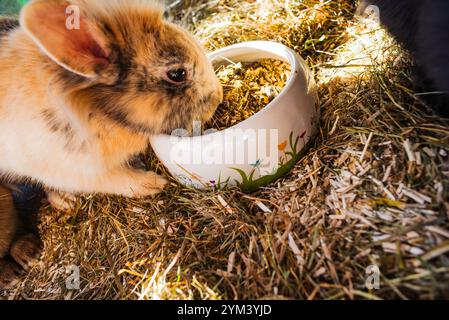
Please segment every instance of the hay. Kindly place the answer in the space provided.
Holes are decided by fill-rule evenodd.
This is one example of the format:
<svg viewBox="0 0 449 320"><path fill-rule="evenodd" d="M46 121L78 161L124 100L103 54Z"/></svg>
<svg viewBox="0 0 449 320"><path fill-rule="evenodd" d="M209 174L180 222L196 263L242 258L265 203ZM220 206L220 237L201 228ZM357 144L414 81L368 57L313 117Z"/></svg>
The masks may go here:
<svg viewBox="0 0 449 320"><path fill-rule="evenodd" d="M313 148L285 178L254 194L246 195L235 189L220 191L196 191L172 182L168 189L153 200L139 201L114 197L88 197L81 199L73 212L63 213L47 208L42 212L41 232L46 248L40 262L15 290L3 294L9 298L150 299L231 299L280 298L315 299L448 298L449 284L448 230L449 226L449 125L440 119L427 115L425 107L415 98L410 79L411 62L398 46L376 24L355 19L352 14L355 4L346 0L324 1L314 0L260 1L216 0L212 1L191 1L193 7L179 5L171 9L171 16L182 18L210 50L230 44L254 39L279 41L293 48L307 60L316 74L322 110L320 134ZM81 277L80 290L69 291L65 288L66 268L72 264L79 266ZM367 289L367 276L378 266L380 273L379 289ZM166 172L149 153L146 160L160 173Z"/></svg>
<svg viewBox="0 0 449 320"><path fill-rule="evenodd" d="M252 116L267 106L274 98L280 94L290 76L291 70L289 64L278 60L268 59L263 59L259 61L250 63L232 62L228 65L222 65L215 71L218 77L223 86L223 92L224 102L219 107L210 121L204 125L205 129L211 129L222 130L230 127Z"/></svg>

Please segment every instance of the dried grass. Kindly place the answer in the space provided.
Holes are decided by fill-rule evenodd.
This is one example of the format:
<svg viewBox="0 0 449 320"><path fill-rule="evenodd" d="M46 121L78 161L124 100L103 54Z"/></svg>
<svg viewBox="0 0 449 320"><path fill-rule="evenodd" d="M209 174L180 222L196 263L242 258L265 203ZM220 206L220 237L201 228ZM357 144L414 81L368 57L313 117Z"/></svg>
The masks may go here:
<svg viewBox="0 0 449 320"><path fill-rule="evenodd" d="M182 18L210 50L251 39L279 41L297 50L310 64L320 85L322 116L320 134L313 148L284 179L254 194L243 194L237 189L221 191L197 191L172 183L166 191L152 200L141 201L112 197L88 197L81 199L73 213L63 213L47 208L43 212L41 230L46 249L41 261L17 289L7 295L12 298L131 299L250 299L261 298L330 299L448 298L449 286L449 128L448 123L428 115L413 93L410 77L411 63L398 46L377 25L353 18L354 3L346 0L326 1L315 0L255 1L217 0L184 2L172 9L171 16ZM68 291L65 287L66 269L71 264L81 267L81 290ZM367 267L377 265L381 272L379 289L366 289ZM158 172L166 172L150 153L146 158Z"/></svg>

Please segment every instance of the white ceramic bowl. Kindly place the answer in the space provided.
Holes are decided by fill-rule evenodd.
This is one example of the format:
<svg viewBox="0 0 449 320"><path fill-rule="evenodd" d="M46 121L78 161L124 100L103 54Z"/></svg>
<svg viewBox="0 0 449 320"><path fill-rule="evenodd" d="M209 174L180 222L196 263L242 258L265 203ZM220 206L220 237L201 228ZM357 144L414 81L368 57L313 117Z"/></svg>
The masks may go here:
<svg viewBox="0 0 449 320"><path fill-rule="evenodd" d="M250 118L222 131L190 137L181 137L165 135L159 135L152 137L150 142L156 154L173 176L183 184L199 188L220 187L227 185L240 185L244 191L251 192L274 181L291 170L310 145L317 131L319 116L319 108L317 104L315 81L305 62L294 51L279 43L260 41L255 41L229 46L208 55L215 67L232 62L252 62L267 58L280 60L290 63L292 71L284 89L277 97L262 110Z"/></svg>

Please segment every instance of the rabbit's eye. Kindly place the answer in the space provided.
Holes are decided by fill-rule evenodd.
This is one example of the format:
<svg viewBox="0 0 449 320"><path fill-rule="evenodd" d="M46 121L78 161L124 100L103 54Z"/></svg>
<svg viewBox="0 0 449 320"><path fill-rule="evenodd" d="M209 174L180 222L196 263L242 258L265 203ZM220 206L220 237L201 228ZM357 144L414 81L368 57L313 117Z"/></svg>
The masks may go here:
<svg viewBox="0 0 449 320"><path fill-rule="evenodd" d="M181 68L177 69L171 70L167 72L167 76L169 80L175 83L181 83L187 80L187 71L184 69Z"/></svg>

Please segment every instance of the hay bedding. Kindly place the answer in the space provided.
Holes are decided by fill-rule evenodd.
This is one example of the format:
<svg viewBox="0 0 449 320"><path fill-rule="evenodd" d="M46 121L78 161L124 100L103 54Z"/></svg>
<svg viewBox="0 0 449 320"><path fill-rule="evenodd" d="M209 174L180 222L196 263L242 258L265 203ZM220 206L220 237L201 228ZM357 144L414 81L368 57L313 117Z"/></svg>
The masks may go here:
<svg viewBox="0 0 449 320"><path fill-rule="evenodd" d="M261 1L216 0L175 6L170 12L173 17L182 17L209 49L251 39L268 39L282 42L297 50L313 68L320 86L322 117L320 135L313 148L284 179L254 194L244 195L236 189L204 192L185 188L173 182L167 190L153 200L140 201L111 197L88 197L81 199L73 212L65 213L46 208L42 213L41 233L45 244L45 251L40 262L16 289L2 295L11 298L74 298L175 299L188 298L207 299L292 298L310 299L449 298L449 198L449 126L436 118L427 116L423 107L413 94L410 77L410 60L376 24L353 19L354 4L347 0ZM72 264L80 267L80 290L69 291L65 288L66 268ZM381 272L379 290L370 290L365 287L366 271L369 265L377 265ZM161 173L165 170L149 153L146 160Z"/></svg>

